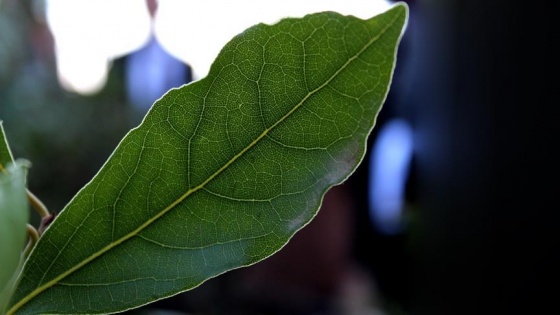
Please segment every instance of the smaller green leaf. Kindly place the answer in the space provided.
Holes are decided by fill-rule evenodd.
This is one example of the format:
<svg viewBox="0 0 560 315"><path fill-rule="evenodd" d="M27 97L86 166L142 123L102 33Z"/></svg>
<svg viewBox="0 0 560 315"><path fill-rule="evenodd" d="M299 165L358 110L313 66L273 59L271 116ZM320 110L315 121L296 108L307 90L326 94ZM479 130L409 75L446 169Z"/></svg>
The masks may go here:
<svg viewBox="0 0 560 315"><path fill-rule="evenodd" d="M29 214L26 196L26 170L27 164L24 160L23 162L9 163L0 173L0 283L0 314L4 310L14 289L17 277L22 264L21 258L26 239L26 225L28 221ZM1 150L7 149L7 143L3 140Z"/></svg>

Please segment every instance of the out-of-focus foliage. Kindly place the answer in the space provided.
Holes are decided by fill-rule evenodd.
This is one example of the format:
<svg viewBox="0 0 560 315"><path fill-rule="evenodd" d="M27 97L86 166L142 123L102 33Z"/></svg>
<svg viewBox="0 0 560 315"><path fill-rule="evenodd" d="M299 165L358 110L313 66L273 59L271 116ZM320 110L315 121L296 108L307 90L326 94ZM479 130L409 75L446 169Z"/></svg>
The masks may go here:
<svg viewBox="0 0 560 315"><path fill-rule="evenodd" d="M2 1L0 5L0 119L4 121L5 132L11 141L14 155L32 161L32 170L29 174L29 186L52 210L57 211L93 176L125 133L139 122L144 113L137 113L126 102L122 77L122 60L117 60L113 66L107 85L99 94L89 97L85 97L64 92L58 84L56 73L52 38L43 18L34 1Z"/></svg>
<svg viewBox="0 0 560 315"><path fill-rule="evenodd" d="M0 269L0 311L2 313L15 287L17 276L21 267L22 258L21 253L24 247L26 239L26 226L29 215L25 186L26 167L27 161L18 161L18 163L9 162L8 164L2 163L7 159L3 159L0 163L0 215L2 219L0 222L0 254L2 265ZM3 149L8 147L1 131L1 123L0 126L0 145Z"/></svg>

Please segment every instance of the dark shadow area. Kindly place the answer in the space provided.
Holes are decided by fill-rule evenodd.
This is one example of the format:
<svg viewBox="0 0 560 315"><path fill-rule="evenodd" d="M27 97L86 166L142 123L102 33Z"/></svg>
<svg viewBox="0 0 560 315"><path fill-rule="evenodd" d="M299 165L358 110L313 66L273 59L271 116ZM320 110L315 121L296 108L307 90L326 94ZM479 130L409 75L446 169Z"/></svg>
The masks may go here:
<svg viewBox="0 0 560 315"><path fill-rule="evenodd" d="M555 308L553 291L559 280L557 267L559 239L557 235L558 212L554 210L557 200L557 155L554 148L559 129L553 126L556 115L555 75L559 72L553 23L556 13L543 3L500 1L460 1L438 5L419 1L417 14L421 31L415 39L418 59L412 98L418 104L415 120L418 133L417 168L417 195L421 209L414 232L413 266L411 312L415 314L510 314L547 313Z"/></svg>

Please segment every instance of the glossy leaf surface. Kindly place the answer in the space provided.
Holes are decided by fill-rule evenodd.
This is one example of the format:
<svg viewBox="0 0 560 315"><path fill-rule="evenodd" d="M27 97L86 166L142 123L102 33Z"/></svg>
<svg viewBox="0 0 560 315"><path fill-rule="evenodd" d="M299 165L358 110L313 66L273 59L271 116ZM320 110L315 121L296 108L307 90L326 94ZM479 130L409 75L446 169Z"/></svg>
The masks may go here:
<svg viewBox="0 0 560 315"><path fill-rule="evenodd" d="M386 12L367 21L326 11L299 19L285 19L274 25L258 25L233 38L220 53L206 78L169 92L156 102L141 124L126 136L94 179L80 191L45 232L25 266L22 278L9 313L35 314L42 313L111 313L139 306L195 287L208 279L232 269L253 264L275 253L300 229L314 217L327 190L345 180L360 163L365 152L367 138L388 91L395 63L396 52L407 16L406 5L396 5Z"/></svg>

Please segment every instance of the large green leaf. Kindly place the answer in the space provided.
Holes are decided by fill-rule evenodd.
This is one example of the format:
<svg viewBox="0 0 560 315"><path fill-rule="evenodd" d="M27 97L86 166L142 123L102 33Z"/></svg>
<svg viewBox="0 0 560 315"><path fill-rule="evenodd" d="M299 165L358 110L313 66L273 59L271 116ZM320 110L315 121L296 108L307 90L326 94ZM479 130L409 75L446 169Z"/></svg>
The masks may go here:
<svg viewBox="0 0 560 315"><path fill-rule="evenodd" d="M237 36L224 47L205 79L170 91L156 102L141 124L127 135L93 180L75 196L41 238L25 266L9 314L108 313L128 309L193 288L210 278L232 269L253 264L275 253L300 229L314 217L327 190L345 180L363 159L368 136L388 91L395 63L396 52L407 16L407 5L400 4L367 21L330 12L309 15L301 19L285 19L274 25L257 25Z"/></svg>
<svg viewBox="0 0 560 315"><path fill-rule="evenodd" d="M0 314L4 310L14 289L17 275L21 266L20 262L26 239L26 227L29 217L26 189L26 163L18 164L9 162L6 164L0 163ZM1 123L0 125L0 156L3 154L2 149L7 147L7 143L4 138Z"/></svg>

